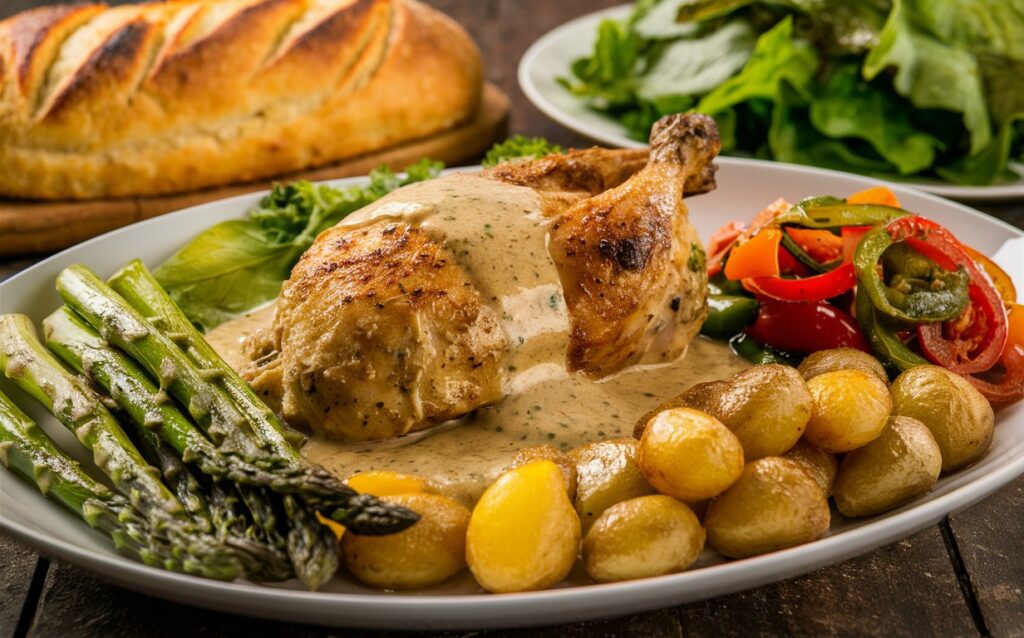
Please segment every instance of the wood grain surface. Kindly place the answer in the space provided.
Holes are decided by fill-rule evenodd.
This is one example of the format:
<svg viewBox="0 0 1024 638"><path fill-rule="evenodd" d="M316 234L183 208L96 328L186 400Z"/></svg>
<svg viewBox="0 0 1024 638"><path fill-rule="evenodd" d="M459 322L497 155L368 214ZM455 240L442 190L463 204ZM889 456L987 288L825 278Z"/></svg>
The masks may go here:
<svg viewBox="0 0 1024 638"><path fill-rule="evenodd" d="M1018 479L986 500L904 540L810 574L725 597L620 619L526 630L429 634L454 638L600 638L625 637L650 638L780 636L989 636L1024 637L1024 478ZM383 638L409 634L319 628L260 621L181 606L108 585L81 569L58 562L48 563L17 543L0 538L0 638L14 635L17 616L26 617L19 634L43 637L93 636L107 638L147 636L191 637L246 636ZM461 22L477 40L487 62L488 79L504 90L511 100L510 131L545 136L565 146L586 146L590 143L548 120L528 102L516 85L516 66L524 50L546 31L578 15L620 3L616 0L433 0L429 1ZM1024 204L978 207L1024 229ZM0 0L0 18L44 1L40 0ZM34 260L0 261L0 280L30 265Z"/></svg>

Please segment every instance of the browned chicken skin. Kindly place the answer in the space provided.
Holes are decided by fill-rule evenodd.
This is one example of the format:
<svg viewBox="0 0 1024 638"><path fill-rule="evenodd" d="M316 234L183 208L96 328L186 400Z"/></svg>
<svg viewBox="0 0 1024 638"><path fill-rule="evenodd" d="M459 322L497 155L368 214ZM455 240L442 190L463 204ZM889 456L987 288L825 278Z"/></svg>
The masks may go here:
<svg viewBox="0 0 1024 638"><path fill-rule="evenodd" d="M706 312L706 274L699 240L689 221L682 195L713 190L718 139L713 120L697 114L665 117L652 132L652 151L593 149L494 167L478 175L452 175L398 190L319 236L283 287L272 328L252 338L247 346L255 362L245 373L255 388L278 400L285 418L329 437L355 441L389 438L457 417L501 399L513 367L542 362L547 351L570 370L601 378L634 363L665 362L681 355L699 329Z"/></svg>

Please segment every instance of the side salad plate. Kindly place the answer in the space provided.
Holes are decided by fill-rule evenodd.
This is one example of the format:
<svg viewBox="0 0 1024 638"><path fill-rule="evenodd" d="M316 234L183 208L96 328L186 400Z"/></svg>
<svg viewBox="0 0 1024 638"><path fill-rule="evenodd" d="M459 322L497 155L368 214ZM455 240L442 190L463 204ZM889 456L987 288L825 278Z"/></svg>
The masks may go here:
<svg viewBox="0 0 1024 638"><path fill-rule="evenodd" d="M521 59L518 70L519 84L528 99L544 114L566 127L603 145L622 148L639 148L647 144L619 119L590 106L587 101L565 87L565 81L574 82L572 63L594 54L595 40L602 22L610 20L625 22L634 12L633 4L626 4L591 13L563 24L544 35L531 46ZM1007 176L987 185L963 185L930 177L910 176L899 180L904 183L934 194L962 201L995 201L1018 200L1024 198L1024 165L1011 159L1007 166ZM723 165L729 164L733 158L723 157L718 160ZM716 69L706 69L705 75L715 75ZM679 108L693 108L693 104Z"/></svg>

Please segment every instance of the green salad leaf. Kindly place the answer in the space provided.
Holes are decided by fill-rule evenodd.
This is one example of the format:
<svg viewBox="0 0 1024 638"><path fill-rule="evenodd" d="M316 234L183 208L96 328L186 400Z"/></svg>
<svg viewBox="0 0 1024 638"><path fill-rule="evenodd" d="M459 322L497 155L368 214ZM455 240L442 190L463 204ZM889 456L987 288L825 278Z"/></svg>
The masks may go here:
<svg viewBox="0 0 1024 638"><path fill-rule="evenodd" d="M638 79L636 86L637 95L643 100L653 101L671 96L694 96L706 93L729 79L746 64L754 48L756 34L746 21L735 20L704 36L677 40L666 46L656 58L648 71Z"/></svg>
<svg viewBox="0 0 1024 638"><path fill-rule="evenodd" d="M941 141L916 129L909 117L911 110L906 108L899 96L877 88L863 79L856 64L847 64L832 71L819 96L810 104L809 115L814 128L828 137L837 139L858 138L868 142L877 153L902 175L911 175L932 166L937 151L945 148Z"/></svg>
<svg viewBox="0 0 1024 638"><path fill-rule="evenodd" d="M808 43L793 38L793 23L791 17L786 17L759 38L749 60L739 73L720 84L704 96L697 105L696 110L713 116L724 110L755 99L774 100L777 95L779 83L785 78L792 86L807 89L818 66L818 55Z"/></svg>
<svg viewBox="0 0 1024 638"><path fill-rule="evenodd" d="M545 155L563 153L564 149L541 137L526 137L522 135L516 135L506 140L495 144L486 154L481 164L486 167L517 159L541 157Z"/></svg>
<svg viewBox="0 0 1024 638"><path fill-rule="evenodd" d="M219 223L202 232L157 268L153 274L192 322L205 331L274 299L295 263L320 232L336 224L349 214L404 185L436 177L444 166L438 162L423 160L407 169L406 175L397 175L384 166L371 171L369 184L364 187L337 188L300 181L277 186L243 219Z"/></svg>
<svg viewBox="0 0 1024 638"><path fill-rule="evenodd" d="M1008 164L1024 148L1024 88L1024 3L996 0L641 0L627 19L601 23L590 55L574 61L562 84L591 108L619 121L635 139L646 139L653 122L669 113L695 111L712 115L719 123L724 152L820 165L890 178L927 177L981 186L1008 176Z"/></svg>
<svg viewBox="0 0 1024 638"><path fill-rule="evenodd" d="M988 144L992 136L991 125L977 61L971 53L942 42L914 26L905 14L901 0L895 0L877 46L868 53L863 63L863 76L869 80L875 78L885 69L896 68L892 83L897 93L908 98L917 109L938 108L961 113L970 137L970 154L977 153Z"/></svg>

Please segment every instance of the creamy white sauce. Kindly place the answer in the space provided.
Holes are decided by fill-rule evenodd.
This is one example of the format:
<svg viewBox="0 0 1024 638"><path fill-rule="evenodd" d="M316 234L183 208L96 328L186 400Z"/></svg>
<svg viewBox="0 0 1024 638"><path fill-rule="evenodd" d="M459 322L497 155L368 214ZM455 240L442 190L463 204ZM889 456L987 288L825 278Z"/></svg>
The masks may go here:
<svg viewBox="0 0 1024 638"><path fill-rule="evenodd" d="M722 344L698 337L683 360L657 366L635 367L598 382L564 370L569 323L557 271L547 249L551 219L542 215L539 195L534 190L463 174L416 184L395 192L348 218L343 224L354 227L391 220L418 225L444 244L500 319L510 345L503 382L505 398L458 421L388 441L367 443L346 443L313 437L302 450L304 455L342 477L369 470L389 470L424 476L443 492L471 503L504 468L519 449L544 443L565 450L597 440L630 435L638 416L696 383L723 378L749 366ZM264 309L215 329L206 338L236 370L249 362L239 348L244 337L272 322L272 309Z"/></svg>

